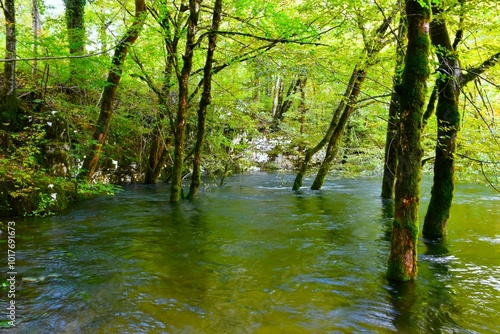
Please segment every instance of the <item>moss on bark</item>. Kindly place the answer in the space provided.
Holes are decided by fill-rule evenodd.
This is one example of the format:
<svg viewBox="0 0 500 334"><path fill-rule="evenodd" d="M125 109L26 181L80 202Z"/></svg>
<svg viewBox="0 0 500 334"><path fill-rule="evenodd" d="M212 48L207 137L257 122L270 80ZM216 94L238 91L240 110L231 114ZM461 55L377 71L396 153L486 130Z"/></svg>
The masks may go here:
<svg viewBox="0 0 500 334"><path fill-rule="evenodd" d="M423 233L426 238L439 238L444 236L447 222L449 218L454 193L455 177L454 173L455 169L454 155L456 148L456 141L460 125L459 100L460 88L459 84L461 75L460 66L457 56L451 42L445 21L441 19L431 23L431 34L432 42L440 51L438 57L440 64L439 72L442 74L437 82L438 100L436 110L436 115L438 126L436 152L434 164L434 180L429 204L424 223ZM434 10L440 12L439 8Z"/></svg>

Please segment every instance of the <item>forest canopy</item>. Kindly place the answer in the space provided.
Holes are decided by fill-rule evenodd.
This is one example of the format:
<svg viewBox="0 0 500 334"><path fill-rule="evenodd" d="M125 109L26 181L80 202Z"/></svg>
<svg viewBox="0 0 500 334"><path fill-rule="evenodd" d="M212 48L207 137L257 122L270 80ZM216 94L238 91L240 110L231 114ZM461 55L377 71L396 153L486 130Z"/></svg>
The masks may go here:
<svg viewBox="0 0 500 334"><path fill-rule="evenodd" d="M42 214L56 210L74 199L112 191L100 183L172 181L171 201L196 195L196 189L181 186L183 181L195 184L203 173L222 185L226 175L254 168L299 170L307 164L304 175L314 176L318 168L327 177L381 175L384 169L387 125L394 121L389 115L395 85L402 70L397 67L398 52L405 49L404 4L399 1L315 1L140 1L78 0L52 1L2 0L1 24L7 33L0 35L0 43L7 46L3 58L0 169L2 180L1 211L13 214ZM457 96L459 111L454 168L458 179L499 185L498 165L499 157L498 121L500 102L498 54L500 50L500 4L496 1L443 0L432 2L432 22L441 29L446 28L454 45L450 51L438 43L432 43L429 57L430 71L426 100L431 102L441 82L451 75L440 64L443 58L459 60L460 78L465 78ZM427 102L428 119L421 131L423 175L432 175L438 129L433 103ZM311 153L311 161L303 164L307 152ZM51 193L65 193L54 200ZM15 34L9 34L14 22Z"/></svg>

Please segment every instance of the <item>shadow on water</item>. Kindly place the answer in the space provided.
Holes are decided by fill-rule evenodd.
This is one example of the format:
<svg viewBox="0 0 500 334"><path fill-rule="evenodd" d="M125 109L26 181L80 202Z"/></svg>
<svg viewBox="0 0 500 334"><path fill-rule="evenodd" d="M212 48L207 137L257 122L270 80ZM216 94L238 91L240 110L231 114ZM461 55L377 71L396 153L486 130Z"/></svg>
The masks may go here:
<svg viewBox="0 0 500 334"><path fill-rule="evenodd" d="M384 231L383 240L384 240L390 243L392 234L392 228L394 216L394 201L391 199L381 199L382 209L382 214L381 221L383 228L384 226Z"/></svg>
<svg viewBox="0 0 500 334"><path fill-rule="evenodd" d="M425 245L425 253L419 257L419 269L427 284L425 288L427 293L426 307L426 321L424 330L430 332L453 332L461 329L453 319L459 316L457 308L455 307L454 292L450 285L450 281L452 274L450 271L450 263L454 258L450 253L445 238L435 240L421 239Z"/></svg>
<svg viewBox="0 0 500 334"><path fill-rule="evenodd" d="M418 243L425 245L425 252L419 255L419 272L417 280L408 282L397 282L391 281L386 288L394 311L393 324L397 331L403 333L439 333L461 329L454 322L453 317L450 316L450 312L455 312L454 307L453 292L448 283L450 275L448 263L452 258L446 244L446 239L430 240L422 238ZM390 243L392 231L392 223L394 215L394 201L382 199L382 213L381 222L384 227L383 240Z"/></svg>

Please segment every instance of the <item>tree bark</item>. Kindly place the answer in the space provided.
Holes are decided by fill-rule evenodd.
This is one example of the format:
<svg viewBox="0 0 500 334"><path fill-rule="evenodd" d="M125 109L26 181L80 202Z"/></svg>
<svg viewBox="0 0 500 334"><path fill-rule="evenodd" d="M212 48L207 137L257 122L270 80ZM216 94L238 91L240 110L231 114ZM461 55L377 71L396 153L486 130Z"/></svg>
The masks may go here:
<svg viewBox="0 0 500 334"><path fill-rule="evenodd" d="M6 37L5 52L5 59L12 59L12 61L8 61L4 63L4 82L2 90L0 109L0 127L15 131L21 129L21 119L19 111L19 101L17 96L16 81L16 50L17 44L16 29L15 0L7 0L3 3L1 3L5 19Z"/></svg>
<svg viewBox="0 0 500 334"><path fill-rule="evenodd" d="M320 166L320 167L311 187L311 190L320 190L323 184L330 167L331 163L335 157L338 150L338 145L346 128L347 122L350 116L355 109L355 108L361 89L360 89L366 77L366 72L362 69L358 69L353 72L355 79L350 95L348 97L348 102L345 106L341 116L329 141L327 148L325 157Z"/></svg>
<svg viewBox="0 0 500 334"><path fill-rule="evenodd" d="M381 197L385 199L392 199L394 196L394 190L396 179L397 168L398 162L397 158L398 138L399 109L400 109L399 97L395 90L395 87L401 84L401 75L404 65L405 49L404 49L406 34L406 24L403 17L400 20L398 32L398 37L396 49L396 62L394 78L393 77L394 85L389 108L389 114L386 135L384 158L384 166L382 186Z"/></svg>
<svg viewBox="0 0 500 334"><path fill-rule="evenodd" d="M83 54L85 49L85 36L84 15L86 0L64 0L65 10L66 25L68 36L68 44L70 55L76 55ZM82 68L78 68L78 63L79 59L70 59L70 81L74 81L76 75L78 75L82 70Z"/></svg>
<svg viewBox="0 0 500 334"><path fill-rule="evenodd" d="M272 90L273 96L273 101L271 113L272 117L274 118L279 111L279 109L281 105L282 97L284 86L284 84L279 74L277 74L275 82L274 89Z"/></svg>
<svg viewBox="0 0 500 334"><path fill-rule="evenodd" d="M439 50L437 54L440 65L439 69L440 75L437 84L438 98L436 112L438 126L436 150L434 166L434 180L429 204L424 223L423 232L424 237L438 238L444 235L447 222L449 218L455 183L454 178L454 155L456 148L456 141L460 123L459 102L461 71L459 61L451 42L445 20L443 19L431 21L430 32L433 45ZM440 10L434 7L434 14L440 14Z"/></svg>
<svg viewBox="0 0 500 334"><path fill-rule="evenodd" d="M193 170L192 179L189 192L187 198L192 200L197 197L199 187L201 183L201 161L206 128L206 118L207 108L211 101L211 91L213 60L214 53L216 48L217 36L216 32L211 32L208 36L208 48L204 67L203 86L203 90L198 111L197 110L198 118L197 139L194 153ZM213 31L217 31L221 20L222 4L222 0L215 0L211 30Z"/></svg>
<svg viewBox="0 0 500 334"><path fill-rule="evenodd" d="M457 138L460 126L459 98L462 87L474 80L491 67L497 64L500 56L500 52L498 52L479 65L468 69L465 76L462 72L456 48L463 32L458 30L456 40L452 45L444 18L431 23L431 35L432 43L441 51L437 54L440 65L439 69L440 77L437 82L438 100L436 110L436 116L438 124L436 151L434 165L434 177L430 200L424 222L423 235L428 238L442 238L446 231L446 225L449 218L454 194L455 182L455 155ZM435 14L440 14L443 10L439 7L434 7Z"/></svg>
<svg viewBox="0 0 500 334"><path fill-rule="evenodd" d="M298 109L300 116L300 120L299 118L300 124L300 133L303 134L305 133L306 114L307 110L305 100L306 102L305 87L307 82L307 78L306 77L301 80L299 87L300 95L301 96L300 101L298 108ZM302 147L301 150L302 152Z"/></svg>
<svg viewBox="0 0 500 334"><path fill-rule="evenodd" d="M33 53L34 57L32 71L32 79L36 88L37 81L36 74L38 70L38 63L36 58L38 55L38 39L42 29L38 4L38 0L32 0L32 16L33 38Z"/></svg>
<svg viewBox="0 0 500 334"><path fill-rule="evenodd" d="M189 78L192 68L194 48L196 46L195 41L200 8L202 0L189 0L189 6L190 14L188 20L187 38L186 42L185 53L183 56L183 67L181 72L178 76L179 86L179 95L178 108L175 122L174 137L174 158L172 176L172 180L170 196L170 202L175 203L180 201L182 192L182 176L183 162L184 146L185 128L187 123L188 95L188 84Z"/></svg>
<svg viewBox="0 0 500 334"><path fill-rule="evenodd" d="M408 24L408 43L401 86L398 86L397 91L400 97L400 118L398 157L399 161L395 191L395 210L392 233L390 253L388 264L387 277L392 280L405 281L415 279L417 274L417 241L419 230L418 212L420 197L421 166L422 152L420 141L421 137L422 121L426 96L426 82L430 75L428 60L430 49L429 29L430 9L430 1L415 0L406 0L406 16Z"/></svg>
<svg viewBox="0 0 500 334"><path fill-rule="evenodd" d="M363 50L363 57L359 64L354 69L349 82L343 96L343 98L334 112L328 130L320 142L313 148L306 150L304 159L300 164L299 170L293 184L292 190L299 190L302 185L302 181L309 166L309 164L313 156L329 142L325 160L333 160L338 142L344 130L347 120L355 106L359 92L353 93L355 89L360 90L363 79L357 86L358 76L364 77L368 68L372 65L376 56L387 42L385 34L391 23L395 13L394 11L389 17L384 20L380 27L373 31L372 38L368 41ZM324 179L325 172L330 168L323 161L324 166L320 171L319 178L311 188L320 189ZM347 117L339 129L339 121L342 115L346 115ZM332 141L332 137L335 131L340 136Z"/></svg>
<svg viewBox="0 0 500 334"><path fill-rule="evenodd" d="M284 85L284 81L282 81L279 92L281 96L278 100L278 104L276 108L273 108L274 111L273 116L273 121L271 127L271 131L278 131L286 113L289 111L293 104L292 96L294 95L301 89L302 83L305 79L298 76L293 79L289 87L285 96L283 98Z"/></svg>
<svg viewBox="0 0 500 334"><path fill-rule="evenodd" d="M129 47L136 41L144 23L147 14L145 0L135 0L135 20L116 48L112 60L112 64L108 76L106 85L104 88L100 105L100 115L92 139L91 147L84 161L82 169L83 169L81 176L86 176L88 182L91 182L98 163L100 154L108 133L113 111L113 106L118 85L121 79L123 69L123 65L127 55Z"/></svg>
<svg viewBox="0 0 500 334"><path fill-rule="evenodd" d="M156 125L153 132L145 176L145 184L154 184L159 177L167 160L168 154L167 148L170 143L170 136L166 138L163 127L164 120L167 116L173 133L175 132L172 109L174 103L171 97L172 74L174 70L178 70L176 66L176 60L178 56L178 44L181 36L182 24L180 17L173 18L167 10L159 12L150 7L149 9L153 16L157 21L163 31L165 48L167 52L167 56L163 78L163 83L161 89L157 89L153 84L149 77L145 80L158 97L160 108L156 121ZM167 9L168 4L162 0L161 6ZM148 75L143 71L146 76Z"/></svg>
<svg viewBox="0 0 500 334"><path fill-rule="evenodd" d="M348 84L342 98L332 116L332 120L331 121L328 129L321 141L314 147L306 150L303 161L300 163L299 170L294 181L293 185L292 190L296 191L300 189L304 177L308 169L311 160L313 156L323 148L330 140L338 123L343 110L345 106L345 102L351 94L357 75L357 68L355 68L352 73Z"/></svg>

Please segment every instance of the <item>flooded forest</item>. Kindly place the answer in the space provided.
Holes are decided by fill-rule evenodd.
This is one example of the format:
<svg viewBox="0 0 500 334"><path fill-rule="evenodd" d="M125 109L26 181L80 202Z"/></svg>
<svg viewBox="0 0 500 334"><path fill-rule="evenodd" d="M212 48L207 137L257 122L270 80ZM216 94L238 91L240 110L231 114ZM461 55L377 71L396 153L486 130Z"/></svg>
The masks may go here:
<svg viewBox="0 0 500 334"><path fill-rule="evenodd" d="M0 289L0 333L20 333L494 333L500 325L500 137L500 64L500 4L496 1L456 0L290 0L253 1L243 0L133 0L0 0L0 61L3 67L0 77Z"/></svg>

